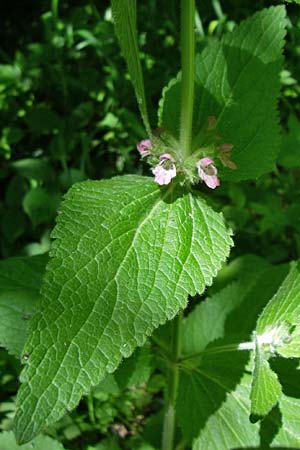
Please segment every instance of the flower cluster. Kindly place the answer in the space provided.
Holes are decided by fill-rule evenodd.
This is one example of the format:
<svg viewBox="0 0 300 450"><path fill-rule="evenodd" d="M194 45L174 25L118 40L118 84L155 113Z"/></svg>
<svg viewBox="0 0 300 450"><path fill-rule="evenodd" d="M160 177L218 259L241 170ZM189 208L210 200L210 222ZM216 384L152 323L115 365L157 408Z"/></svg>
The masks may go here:
<svg viewBox="0 0 300 450"><path fill-rule="evenodd" d="M161 186L169 184L177 175L181 174L184 181L192 184L200 180L204 182L207 187L214 189L220 185L216 160L218 160L226 167L233 169L237 168L236 164L231 160L231 151L233 146L230 144L220 144L221 137L215 131L216 125L216 121L214 117L209 117L206 132L206 134L209 138L210 144L204 145L194 152L186 161L182 161L179 145L175 140L166 142L154 135L153 140L147 139L140 141L137 145L137 150L142 158L149 157L148 161L152 166L151 170L154 176L154 181ZM197 176L195 174L197 168Z"/></svg>

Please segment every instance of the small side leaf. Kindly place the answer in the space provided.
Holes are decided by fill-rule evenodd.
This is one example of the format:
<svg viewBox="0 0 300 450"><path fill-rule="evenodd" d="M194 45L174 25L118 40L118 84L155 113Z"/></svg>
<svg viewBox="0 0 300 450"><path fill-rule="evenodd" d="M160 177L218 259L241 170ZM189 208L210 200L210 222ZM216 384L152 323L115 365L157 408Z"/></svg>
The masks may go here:
<svg viewBox="0 0 300 450"><path fill-rule="evenodd" d="M137 13L136 8L136 0L112 0L111 4L116 33L118 37L122 53L127 63L129 72L135 91L142 118L148 135L151 136L151 128L149 123L144 86L143 74L139 56L136 20Z"/></svg>
<svg viewBox="0 0 300 450"><path fill-rule="evenodd" d="M251 400L251 420L254 422L268 414L268 413L279 400L281 393L281 386L277 376L270 367L268 360L263 351L258 343L256 343L255 356L255 360L250 398Z"/></svg>

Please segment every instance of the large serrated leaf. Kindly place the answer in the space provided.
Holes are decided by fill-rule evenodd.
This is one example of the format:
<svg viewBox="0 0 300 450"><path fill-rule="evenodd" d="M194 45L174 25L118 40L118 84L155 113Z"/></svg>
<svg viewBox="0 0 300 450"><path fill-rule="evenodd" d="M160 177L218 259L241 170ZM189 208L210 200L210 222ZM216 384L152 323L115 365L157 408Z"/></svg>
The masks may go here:
<svg viewBox="0 0 300 450"><path fill-rule="evenodd" d="M88 181L74 186L67 195L54 233L55 240L42 289L42 310L33 318L30 328L30 337L24 349L29 357L21 378L22 384L18 398L18 409L16 417L16 430L19 441L27 442L44 426L60 418L66 409L74 408L83 394L100 381L107 373L115 370L123 357L129 357L136 346L141 346L156 327L173 318L187 303L187 296L203 292L205 286L211 283L222 263L228 256L232 240L221 215L213 211L199 196L183 191L174 185L161 190L149 177L128 176L99 181Z"/></svg>
<svg viewBox="0 0 300 450"><path fill-rule="evenodd" d="M6 260L0 261L0 346L7 348L9 352L19 358L27 337L27 320L35 313L37 299L39 298L39 291L48 257L44 255L43 256L25 257L20 257L10 258Z"/></svg>
<svg viewBox="0 0 300 450"><path fill-rule="evenodd" d="M142 118L147 132L150 137L151 134L151 130L148 117L142 69L139 57L138 43L137 38L136 13L136 0L112 0L111 4L116 33L118 37L123 55L127 63L129 72L135 91Z"/></svg>
<svg viewBox="0 0 300 450"><path fill-rule="evenodd" d="M220 178L235 181L256 178L265 173L272 170L279 152L279 122L277 110L277 100L280 89L279 75L283 61L282 54L286 22L284 5L263 10L243 22L230 33L226 34L221 41L211 41L201 54L196 57L196 79L193 146L197 148L201 143L201 131L206 124L209 116L214 116L217 120L217 127L223 140L233 145L232 159L239 166L237 170L220 168ZM180 112L180 81L173 80L163 93L159 115L160 125L175 134L179 128Z"/></svg>

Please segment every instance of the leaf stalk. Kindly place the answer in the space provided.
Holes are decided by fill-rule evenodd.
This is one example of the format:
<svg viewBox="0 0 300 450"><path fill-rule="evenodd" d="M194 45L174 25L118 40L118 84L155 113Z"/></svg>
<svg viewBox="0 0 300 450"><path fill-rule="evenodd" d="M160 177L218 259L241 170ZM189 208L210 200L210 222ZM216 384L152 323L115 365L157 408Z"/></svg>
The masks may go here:
<svg viewBox="0 0 300 450"><path fill-rule="evenodd" d="M167 389L166 396L166 407L164 420L162 450L174 450L175 418L175 411L179 380L179 363L181 351L181 334L183 313L181 312L172 322L171 351L171 363L169 368Z"/></svg>
<svg viewBox="0 0 300 450"><path fill-rule="evenodd" d="M181 104L180 140L182 155L184 159L191 153L191 144L193 117L194 95L195 62L195 34L194 30L195 18L195 0L181 0L181 67L182 71Z"/></svg>

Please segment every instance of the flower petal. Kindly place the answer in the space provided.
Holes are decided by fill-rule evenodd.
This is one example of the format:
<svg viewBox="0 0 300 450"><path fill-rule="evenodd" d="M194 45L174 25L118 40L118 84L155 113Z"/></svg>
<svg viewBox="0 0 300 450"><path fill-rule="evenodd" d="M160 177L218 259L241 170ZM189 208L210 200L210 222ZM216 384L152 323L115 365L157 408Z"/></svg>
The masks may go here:
<svg viewBox="0 0 300 450"><path fill-rule="evenodd" d="M152 146L152 142L150 139L146 139L141 141L137 144L137 149L142 157L149 156L151 152L150 153L150 149Z"/></svg>
<svg viewBox="0 0 300 450"><path fill-rule="evenodd" d="M209 188L214 189L220 185L220 181L218 177L215 175L206 175L203 179L204 182Z"/></svg>
<svg viewBox="0 0 300 450"><path fill-rule="evenodd" d="M159 160L163 162L163 161L168 160L173 161L173 159L171 155L167 153L163 153L165 154L160 155Z"/></svg>
<svg viewBox="0 0 300 450"><path fill-rule="evenodd" d="M174 164L170 169L166 169L159 163L156 167L152 169L152 172L155 177L154 181L160 185L165 185L169 184L174 177L176 177L176 168Z"/></svg>
<svg viewBox="0 0 300 450"><path fill-rule="evenodd" d="M211 158L207 157L205 157L201 159L197 162L197 168L199 164L201 166L204 168L211 164L215 163L214 162Z"/></svg>

